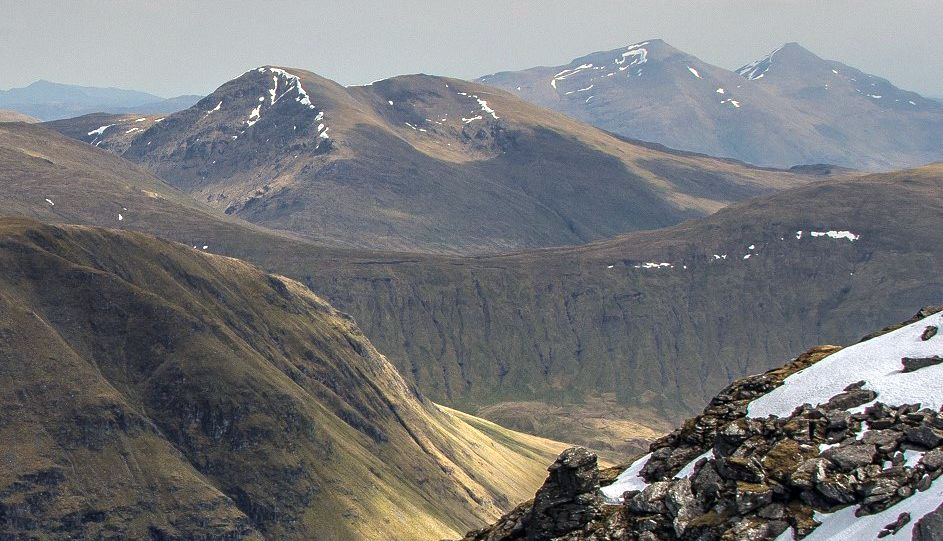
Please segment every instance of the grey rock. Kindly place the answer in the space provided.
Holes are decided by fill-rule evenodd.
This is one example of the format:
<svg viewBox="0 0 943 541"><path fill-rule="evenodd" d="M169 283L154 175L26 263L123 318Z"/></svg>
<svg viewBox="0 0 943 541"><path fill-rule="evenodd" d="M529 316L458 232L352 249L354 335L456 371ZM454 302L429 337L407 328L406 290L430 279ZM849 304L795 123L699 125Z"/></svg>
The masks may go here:
<svg viewBox="0 0 943 541"><path fill-rule="evenodd" d="M886 429L882 430L869 430L864 433L861 438L861 441L867 444L873 444L882 447L896 447L897 443L904 438L904 434L898 431L890 429Z"/></svg>
<svg viewBox="0 0 943 541"><path fill-rule="evenodd" d="M737 510L740 515L745 515L752 511L766 506L772 503L773 493L771 487L765 485L738 483L737 490L735 496L735 502Z"/></svg>
<svg viewBox="0 0 943 541"><path fill-rule="evenodd" d="M918 426L920 427L909 428L905 430L906 441L917 444L929 449L937 448L943 441L943 431L926 426Z"/></svg>
<svg viewBox="0 0 943 541"><path fill-rule="evenodd" d="M926 469L930 471L936 471L943 468L943 448L937 448L926 452L919 461L920 464L923 464Z"/></svg>
<svg viewBox="0 0 943 541"><path fill-rule="evenodd" d="M543 486L536 493L533 506L523 519L519 529L528 532L528 538L536 541L549 540L579 529L594 519L598 517L601 500L597 493L599 488L597 458L595 454L582 447L574 447L564 451L548 469L549 475Z"/></svg>
<svg viewBox="0 0 943 541"><path fill-rule="evenodd" d="M786 518L786 509L784 505L780 503L773 503L762 508L757 511L757 516L771 520L780 520Z"/></svg>
<svg viewBox="0 0 943 541"><path fill-rule="evenodd" d="M832 397L826 404L826 408L831 409L846 410L852 408L857 407L872 401L877 397L877 393L871 390L865 389L855 389L846 391Z"/></svg>
<svg viewBox="0 0 943 541"><path fill-rule="evenodd" d="M927 326L921 335L921 340L926 341L934 337L938 332L938 326Z"/></svg>
<svg viewBox="0 0 943 541"><path fill-rule="evenodd" d="M681 537L684 533L688 524L692 520L701 514L703 511L698 504L692 492L691 483L690 478L685 478L673 483L666 496L665 503L670 514L674 517L673 526L676 536Z"/></svg>
<svg viewBox="0 0 943 541"><path fill-rule="evenodd" d="M738 481L742 481L752 483L761 483L765 481L765 475L762 467L755 458L729 457L721 457L715 461L718 472L723 478Z"/></svg>
<svg viewBox="0 0 943 541"><path fill-rule="evenodd" d="M693 477L692 482L692 489L704 506L708 506L716 498L723 488L724 482L723 478L719 475L713 463L709 462L701 467Z"/></svg>
<svg viewBox="0 0 943 541"><path fill-rule="evenodd" d="M860 484L859 492L863 497L862 503L869 504L886 501L893 497L900 486L899 482L890 478L877 478Z"/></svg>
<svg viewBox="0 0 943 541"><path fill-rule="evenodd" d="M902 358L902 363L903 367L902 372L907 373L931 366L937 365L943 363L943 357L935 354L934 356L917 358L907 358L909 357Z"/></svg>
<svg viewBox="0 0 943 541"><path fill-rule="evenodd" d="M857 443L855 444L831 448L825 451L822 456L830 461L844 471L851 471L858 467L873 463L877 455L876 447L872 444Z"/></svg>
<svg viewBox="0 0 943 541"><path fill-rule="evenodd" d="M813 458L803 462L790 476L789 483L796 488L811 489L816 483L825 479L829 462L822 458Z"/></svg>
<svg viewBox="0 0 943 541"><path fill-rule="evenodd" d="M846 504L855 502L856 496L857 479L852 476L848 475L839 474L816 484L816 489L824 496L828 499L834 502Z"/></svg>
<svg viewBox="0 0 943 541"><path fill-rule="evenodd" d="M672 483L667 481L652 483L626 503L627 508L638 513L651 513L664 514L668 513L668 508L666 504L665 499L671 487Z"/></svg>
<svg viewBox="0 0 943 541"><path fill-rule="evenodd" d="M938 541L943 539L943 503L940 506L917 521L913 529L913 541Z"/></svg>

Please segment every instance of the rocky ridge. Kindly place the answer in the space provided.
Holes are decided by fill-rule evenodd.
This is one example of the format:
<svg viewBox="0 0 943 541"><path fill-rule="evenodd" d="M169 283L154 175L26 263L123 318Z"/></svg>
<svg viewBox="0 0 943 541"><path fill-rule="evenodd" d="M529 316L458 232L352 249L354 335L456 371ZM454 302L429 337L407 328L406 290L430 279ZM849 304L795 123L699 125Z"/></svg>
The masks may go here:
<svg viewBox="0 0 943 541"><path fill-rule="evenodd" d="M612 540L732 540L845 539L852 535L875 535L879 538L929 540L943 537L943 491L937 479L943 474L943 416L939 408L913 404L884 404L874 382L856 381L818 405L800 404L787 416L751 417L754 402L783 388L787 378L813 367L843 348L825 345L811 350L779 369L734 382L711 401L702 414L651 445L649 454L635 461L615 482L599 490L600 477L593 454L578 448L566 450L550 468L550 476L536 496L491 527L469 533L464 541L544 540L593 541ZM924 344L935 338L941 307L922 309L908 324ZM901 329L900 324L865 338L863 345L886 333ZM925 385L932 385L936 375L923 376ZM858 347L863 363L869 353ZM916 370L931 370L931 364Z"/></svg>

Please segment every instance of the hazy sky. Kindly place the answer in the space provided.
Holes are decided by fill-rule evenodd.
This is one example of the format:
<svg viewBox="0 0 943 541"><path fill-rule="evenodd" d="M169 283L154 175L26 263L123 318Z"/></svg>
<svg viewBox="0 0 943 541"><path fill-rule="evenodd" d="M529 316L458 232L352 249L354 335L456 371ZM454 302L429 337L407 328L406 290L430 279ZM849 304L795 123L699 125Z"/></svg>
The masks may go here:
<svg viewBox="0 0 943 541"><path fill-rule="evenodd" d="M561 64L589 52L611 49L649 38L661 38L707 62L733 69L762 56L786 41L797 41L821 56L837 60L887 78L900 87L943 97L943 48L940 25L943 20L943 0L724 0L670 1L559 0L527 1L468 0L222 1L0 0L0 89L21 86L40 78L78 84L132 88L167 96L189 93L203 94L252 67L270 63L308 69L345 84L359 84L399 74L420 72L470 78L501 70Z"/></svg>

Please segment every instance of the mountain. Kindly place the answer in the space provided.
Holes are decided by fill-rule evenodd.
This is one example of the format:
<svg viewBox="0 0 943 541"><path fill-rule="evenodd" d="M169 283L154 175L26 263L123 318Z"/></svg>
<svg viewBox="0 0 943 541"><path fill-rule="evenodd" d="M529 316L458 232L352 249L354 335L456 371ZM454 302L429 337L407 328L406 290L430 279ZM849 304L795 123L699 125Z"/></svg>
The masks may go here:
<svg viewBox="0 0 943 541"><path fill-rule="evenodd" d="M937 389L943 380L943 338L939 331L943 321L939 308L923 310L904 324L892 326L849 347L823 346L811 350L780 368L735 382L717 395L702 413L651 446L651 452L635 461L614 479L597 471L595 456L579 447L565 451L549 470L550 475L532 501L522 505L493 526L468 533L466 541L619 539L637 541L704 539L841 541L849 539L901 539L931 541L943 538L943 401ZM607 481L600 491L600 477Z"/></svg>
<svg viewBox="0 0 943 541"><path fill-rule="evenodd" d="M253 230L251 225L234 219L201 204L139 167L109 153L70 139L42 125L11 124L0 124L0 183L4 191L0 215L29 217L43 221L127 228L152 233L193 245L209 245L210 236L217 238L225 234L246 239L246 229Z"/></svg>
<svg viewBox="0 0 943 541"><path fill-rule="evenodd" d="M720 388L736 378L769 369L777 359L794 355L816 343L848 341L877 326L904 317L909 307L943 299L943 281L929 270L943 264L938 232L943 225L943 163L927 168L839 181L825 181L736 204L711 216L663 230L636 233L588 245L478 258L440 258L429 256L378 256L357 262L337 257L310 264L303 253L277 255L280 267L355 316L370 337L413 382L438 401L483 414L507 426L537 431L572 421L566 433L593 436L578 428L588 408L610 411L593 417L623 422L626 418L659 430L658 418L676 422L700 409ZM534 401L556 406L537 422L520 415L519 403ZM631 445L626 439L611 438L611 447Z"/></svg>
<svg viewBox="0 0 943 541"><path fill-rule="evenodd" d="M900 89L885 80L834 61L824 60L795 43L788 43L766 57L734 71L714 66L656 39L579 58L566 65L497 73L480 78L479 82L504 89L538 105L556 110L622 136L656 142L673 148L733 158L760 165L786 167L798 164L827 163L856 168L881 170L917 166L943 159L943 107L940 103Z"/></svg>
<svg viewBox="0 0 943 541"><path fill-rule="evenodd" d="M57 83L41 80L24 87L11 89L6 91L0 90L0 108L12 110L32 116L44 121L54 120L97 112L118 113L135 112L144 114L157 113L170 113L190 107L199 100L200 96L182 96L166 99L143 92L113 88L90 87Z"/></svg>
<svg viewBox="0 0 943 541"><path fill-rule="evenodd" d="M192 108L171 115L128 138L129 118L86 117L52 124L56 128L83 141L109 148L205 203L259 225L304 235L321 243L351 247L460 254L489 253L564 244L577 244L634 230L658 228L710 213L734 201L818 179L808 172L771 170L629 142L476 83L422 75L405 76L350 89L306 71L262 66L228 82Z"/></svg>
<svg viewBox="0 0 943 541"><path fill-rule="evenodd" d="M13 122L36 123L41 122L37 119L29 116L15 111L0 110L0 122Z"/></svg>
<svg viewBox="0 0 943 541"><path fill-rule="evenodd" d="M404 380L352 322L296 281L265 273L241 261L141 234L83 226L51 226L18 217L0 219L0 403L0 434L5 442L0 488L0 535L6 538L241 539L441 539L495 518L539 484L542 470L562 445L523 435L435 405Z"/></svg>
<svg viewBox="0 0 943 541"><path fill-rule="evenodd" d="M923 272L943 262L936 233L943 225L943 164L903 172L854 178L833 178L735 205L716 214L664 230L637 233L583 246L532 251L493 257L458 257L327 248L300 238L267 230L204 207L131 163L41 126L0 125L0 156L9 156L0 169L0 214L26 216L48 221L100 225L150 232L213 252L248 260L268 270L297 279L358 320L367 335L411 383L435 401L483 416L506 426L594 447L608 453L632 453L699 408L732 379L770 368L775 360L797 354L815 343L847 341L885 322L901 319L912 306L933 302L943 294L943 282ZM147 191L162 197L137 197Z"/></svg>

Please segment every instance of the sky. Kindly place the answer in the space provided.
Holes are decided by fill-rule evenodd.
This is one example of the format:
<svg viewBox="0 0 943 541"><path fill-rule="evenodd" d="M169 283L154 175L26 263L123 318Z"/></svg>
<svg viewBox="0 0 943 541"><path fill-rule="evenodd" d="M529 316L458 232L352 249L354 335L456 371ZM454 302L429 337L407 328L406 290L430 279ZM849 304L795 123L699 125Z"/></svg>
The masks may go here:
<svg viewBox="0 0 943 541"><path fill-rule="evenodd" d="M466 78L542 65L558 65L594 51L607 50L652 38L659 38L707 62L728 68L737 68L792 40L820 55L886 78L903 88L932 96L943 96L943 58L939 23L943 18L943 0L671 0L647 1L583 0L437 0L310 1L120 0L0 0L0 89L22 86L39 79L76 84L138 89L166 97L184 94L206 94L252 67L269 64L307 69L344 84L364 84L394 75L417 72Z"/></svg>

